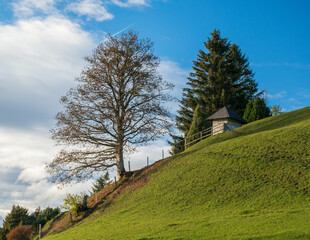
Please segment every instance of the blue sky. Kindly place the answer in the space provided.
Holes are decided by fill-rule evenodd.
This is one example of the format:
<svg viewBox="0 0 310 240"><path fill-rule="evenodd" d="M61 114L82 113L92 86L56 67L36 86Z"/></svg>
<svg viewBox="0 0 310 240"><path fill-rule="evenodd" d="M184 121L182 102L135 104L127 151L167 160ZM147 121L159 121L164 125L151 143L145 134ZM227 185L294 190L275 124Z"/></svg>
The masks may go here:
<svg viewBox="0 0 310 240"><path fill-rule="evenodd" d="M268 105L278 104L286 111L302 108L310 105L310 54L309 1L274 1L182 0L80 0L76 1L62 0L20 0L8 1L0 0L0 221L14 204L19 204L32 210L39 206L43 207L60 205L66 192L75 193L88 190L92 181L65 187L60 191L55 184L49 182L49 177L44 170L45 163L51 162L57 151L49 135L49 131L54 125L54 115L61 110L59 99L69 88L74 86L74 78L78 76L85 64L83 57L89 54L105 37L108 32L114 34L127 29L132 29L155 42L155 52L162 60L159 71L167 81L173 82L176 86L171 95L180 97L188 75L199 50L215 28L219 29L222 35L238 45L248 58L260 90L268 90ZM132 168L144 167L147 154L151 157L151 162L160 158L162 149L167 151L169 147L163 139L146 147L141 148L134 154L126 157L131 163ZM172 104L171 111L177 110L177 104Z"/></svg>

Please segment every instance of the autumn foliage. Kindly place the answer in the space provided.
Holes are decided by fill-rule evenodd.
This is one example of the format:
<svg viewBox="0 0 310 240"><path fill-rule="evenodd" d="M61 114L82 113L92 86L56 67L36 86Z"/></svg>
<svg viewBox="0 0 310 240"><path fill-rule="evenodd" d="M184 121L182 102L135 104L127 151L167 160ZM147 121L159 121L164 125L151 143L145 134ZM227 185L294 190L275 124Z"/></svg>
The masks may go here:
<svg viewBox="0 0 310 240"><path fill-rule="evenodd" d="M31 240L31 238L33 234L33 230L32 226L18 226L13 229L6 235L7 239L8 240Z"/></svg>

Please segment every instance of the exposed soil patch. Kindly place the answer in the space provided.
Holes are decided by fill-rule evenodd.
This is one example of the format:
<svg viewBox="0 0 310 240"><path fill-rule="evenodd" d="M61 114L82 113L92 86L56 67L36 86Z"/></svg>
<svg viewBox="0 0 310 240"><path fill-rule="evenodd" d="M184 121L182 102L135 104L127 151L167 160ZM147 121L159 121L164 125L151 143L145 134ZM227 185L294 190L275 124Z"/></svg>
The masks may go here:
<svg viewBox="0 0 310 240"><path fill-rule="evenodd" d="M94 194L87 199L87 204L88 210L78 215L73 214L73 222L71 222L69 212L61 214L50 224L49 228L43 231L41 236L45 236L50 233L59 233L66 230L90 215L95 211L99 209L103 211L119 196L130 189L133 190L139 189L147 184L151 177L150 174L157 172L160 168L160 167L171 159L171 156L162 160L160 160L151 165L136 171L127 172L125 176L117 182L117 188L114 183L110 185L101 191L96 194Z"/></svg>

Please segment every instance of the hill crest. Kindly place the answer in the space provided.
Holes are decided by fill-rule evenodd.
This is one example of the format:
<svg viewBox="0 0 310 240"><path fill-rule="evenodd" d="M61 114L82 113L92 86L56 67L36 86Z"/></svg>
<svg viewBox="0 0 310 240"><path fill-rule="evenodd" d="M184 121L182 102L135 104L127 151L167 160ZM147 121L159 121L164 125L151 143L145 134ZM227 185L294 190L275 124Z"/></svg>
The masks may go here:
<svg viewBox="0 0 310 240"><path fill-rule="evenodd" d="M310 235L309 223L310 205L310 107L254 122L236 130L208 138L192 146L182 153L154 164L138 171L131 176L119 183L119 188L114 191L112 186L105 189L99 194L99 198L104 200L97 205L93 204L94 196L90 198L89 205L94 207L86 219L77 219L77 225L60 234L51 235L45 239L96 239L100 238L115 239L225 239L308 239ZM204 236L206 231L210 233L208 237Z"/></svg>

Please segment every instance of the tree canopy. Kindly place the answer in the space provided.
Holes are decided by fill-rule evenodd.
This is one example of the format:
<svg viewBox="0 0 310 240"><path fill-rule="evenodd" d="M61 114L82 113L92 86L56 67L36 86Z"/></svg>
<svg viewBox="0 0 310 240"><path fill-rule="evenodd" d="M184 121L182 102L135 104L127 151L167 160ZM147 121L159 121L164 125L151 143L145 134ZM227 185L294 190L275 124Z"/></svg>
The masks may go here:
<svg viewBox="0 0 310 240"><path fill-rule="evenodd" d="M257 84L254 79L254 74L250 68L248 60L237 45L229 42L227 38L222 38L219 30L214 29L204 46L207 51L203 50L199 50L197 60L193 61L193 72L189 75L187 83L188 87L183 89L183 95L176 119L178 129L186 136L193 120L193 112L199 103L203 112L208 116L212 114L222 107L227 106L235 111L242 116L247 103L254 97L257 90Z"/></svg>
<svg viewBox="0 0 310 240"><path fill-rule="evenodd" d="M78 181L90 178L94 172L104 171L111 167L117 166L119 178L125 174L124 161L124 152L128 152L138 145L142 145L158 138L162 135L168 133L171 124L170 115L163 103L170 100L167 90L171 90L173 85L163 80L157 71L160 59L154 55L153 44L149 39L139 39L135 32L130 31L119 36L109 35L106 40L97 47L91 55L85 58L88 64L77 79L78 86L70 90L61 100L65 110L56 114L57 124L55 129L51 130L52 138L59 144L66 147L59 153L48 167L49 171L53 174L54 180L63 183L67 183L73 180Z"/></svg>

